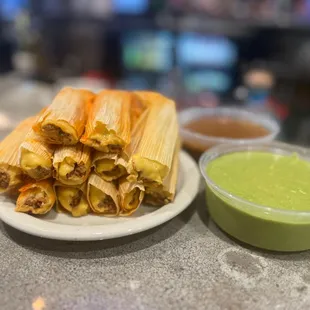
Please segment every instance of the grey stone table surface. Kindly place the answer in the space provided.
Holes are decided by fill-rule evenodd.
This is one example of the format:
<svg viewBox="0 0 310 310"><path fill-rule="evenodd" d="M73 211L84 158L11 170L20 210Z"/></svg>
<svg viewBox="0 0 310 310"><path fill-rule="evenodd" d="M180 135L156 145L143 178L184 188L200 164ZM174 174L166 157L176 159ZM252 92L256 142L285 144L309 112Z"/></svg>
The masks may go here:
<svg viewBox="0 0 310 310"><path fill-rule="evenodd" d="M129 237L105 241L87 242L65 242L43 239L25 234L0 222L0 310L36 309L67 309L210 309L214 310L221 309L310 309L310 252L287 254L264 252L241 244L233 240L217 228L207 214L203 187L196 199L186 211L164 225L143 233ZM21 109L15 109L10 103L9 108L21 118ZM26 112L31 113L38 108L33 106ZM0 100L0 112L4 105Z"/></svg>
<svg viewBox="0 0 310 310"><path fill-rule="evenodd" d="M129 237L105 241L87 242L65 242L43 239L25 234L2 223L0 234L0 309L43 309L37 305L44 302L46 309L228 309L310 309L310 252L290 254L280 254L264 252L239 244L220 231L208 216L202 191L191 206L180 215L169 222L150 231Z"/></svg>

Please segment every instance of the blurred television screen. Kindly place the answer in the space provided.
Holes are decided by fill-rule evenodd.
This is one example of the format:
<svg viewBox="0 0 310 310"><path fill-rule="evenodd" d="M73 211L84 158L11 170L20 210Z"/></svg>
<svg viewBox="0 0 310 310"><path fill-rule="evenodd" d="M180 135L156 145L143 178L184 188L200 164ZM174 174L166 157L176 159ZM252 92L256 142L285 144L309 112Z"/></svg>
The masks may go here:
<svg viewBox="0 0 310 310"><path fill-rule="evenodd" d="M204 91L208 91L213 92L219 94L225 93L229 91L232 85L232 76L228 73L216 70L200 70L184 74L184 84L187 91L191 93L199 93Z"/></svg>
<svg viewBox="0 0 310 310"><path fill-rule="evenodd" d="M149 0L114 0L112 2L112 6L115 14L142 14L146 13L149 7Z"/></svg>
<svg viewBox="0 0 310 310"><path fill-rule="evenodd" d="M172 52L173 46L173 34L167 31L137 31L135 32L127 33L122 38L122 56L125 69L130 70L161 72L167 72L173 67L173 56Z"/></svg>
<svg viewBox="0 0 310 310"><path fill-rule="evenodd" d="M206 66L222 68L231 67L236 63L238 54L236 44L232 41L224 37L210 36L206 36L198 34L190 33L185 33L180 35L177 41L177 51L176 49L177 57L177 61L178 65L182 67L199 66Z"/></svg>

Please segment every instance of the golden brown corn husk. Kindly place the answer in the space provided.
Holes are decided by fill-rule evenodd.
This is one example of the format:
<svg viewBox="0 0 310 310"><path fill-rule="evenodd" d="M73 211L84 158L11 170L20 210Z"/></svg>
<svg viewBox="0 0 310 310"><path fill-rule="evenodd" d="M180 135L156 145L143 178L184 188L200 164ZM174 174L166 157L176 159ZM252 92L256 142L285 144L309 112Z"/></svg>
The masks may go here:
<svg viewBox="0 0 310 310"><path fill-rule="evenodd" d="M54 188L57 198L57 203L56 208L57 212L64 210L70 213L74 217L78 217L86 215L91 211L87 198L87 184L86 182L80 185L72 186L68 186L56 181L54 184Z"/></svg>
<svg viewBox="0 0 310 310"><path fill-rule="evenodd" d="M172 167L169 174L165 179L163 184L159 184L155 182L145 183L145 202L150 204L159 206L170 203L174 200L176 189L178 175L179 163L179 156L180 146L181 144L179 139L175 149L173 160Z"/></svg>
<svg viewBox="0 0 310 310"><path fill-rule="evenodd" d="M121 155L125 160L127 163L127 172L128 170L128 166L130 158L134 155L138 148L141 139L143 135L144 129L145 128L149 113L149 109L146 109L139 118L136 123L132 131L131 136L131 140L130 144L125 147Z"/></svg>
<svg viewBox="0 0 310 310"><path fill-rule="evenodd" d="M166 102L167 104L169 102L166 97L159 93L150 91L134 91L135 95L137 96L139 100L143 105L145 107L149 107L153 105L153 104L162 103Z"/></svg>
<svg viewBox="0 0 310 310"><path fill-rule="evenodd" d="M134 93L133 99L131 103L130 113L131 127L131 131L133 131L140 117L143 113L148 107L141 98Z"/></svg>
<svg viewBox="0 0 310 310"><path fill-rule="evenodd" d="M32 130L27 134L24 142L20 145L20 165L22 169L27 175L36 180L40 180L52 177L52 170L53 166L52 163L54 150L54 146L47 144L43 138Z"/></svg>
<svg viewBox="0 0 310 310"><path fill-rule="evenodd" d="M87 120L89 110L91 106L94 96L92 92L85 90L66 87L61 90L56 96L51 104L41 115L34 126L34 130L46 140L46 142L53 144L69 145L73 145L77 143L84 132L85 124Z"/></svg>
<svg viewBox="0 0 310 310"><path fill-rule="evenodd" d="M74 146L63 146L56 148L54 155L53 162L54 170L54 177L59 181L64 184L69 185L78 185L84 183L87 179L89 175L91 168L91 149L87 146L80 143Z"/></svg>
<svg viewBox="0 0 310 310"><path fill-rule="evenodd" d="M85 144L95 148L99 151L110 153L120 153L123 148L130 142L130 134L131 128L130 117L131 119L130 112L131 104L134 99L134 95L132 93L124 91L115 91L107 90L99 93L96 97L94 102L85 128L85 132L80 141Z"/></svg>
<svg viewBox="0 0 310 310"><path fill-rule="evenodd" d="M18 186L22 183L23 179L23 173L19 163L19 148L25 139L26 135L27 135L36 119L36 117L30 117L20 123L4 140L0 142L0 193L3 193L9 191L13 188Z"/></svg>
<svg viewBox="0 0 310 310"><path fill-rule="evenodd" d="M16 205L15 211L33 214L45 214L51 210L56 200L56 196L53 189L53 179L45 180L27 184L20 189L20 194L17 200Z"/></svg>
<svg viewBox="0 0 310 310"><path fill-rule="evenodd" d="M138 137L134 143L127 148L126 147L125 153L131 157L127 169L130 174L129 180L135 179L142 180L153 181L161 184L170 171L175 147L178 135L178 129L176 109L174 102L162 96L157 97L162 99L160 100L149 106L151 107L141 116L141 123L145 122L144 128L140 130L140 134L137 134Z"/></svg>
<svg viewBox="0 0 310 310"><path fill-rule="evenodd" d="M89 178L88 183L87 195L90 206L94 213L100 214L106 216L117 216L120 211L119 199L119 195L117 190L115 186L112 182L107 182L94 173L92 173Z"/></svg>
<svg viewBox="0 0 310 310"><path fill-rule="evenodd" d="M124 178L120 180L119 184L120 202L121 208L120 212L120 216L128 216L134 213L139 207L144 197L144 187L141 183L135 182L130 182Z"/></svg>
<svg viewBox="0 0 310 310"><path fill-rule="evenodd" d="M97 151L96 151L93 157L93 161L92 166L93 166L96 173L102 178L106 181L112 181L118 179L123 176L127 174L127 170L126 169L127 163L124 158L120 155L115 154L111 153L105 153Z"/></svg>

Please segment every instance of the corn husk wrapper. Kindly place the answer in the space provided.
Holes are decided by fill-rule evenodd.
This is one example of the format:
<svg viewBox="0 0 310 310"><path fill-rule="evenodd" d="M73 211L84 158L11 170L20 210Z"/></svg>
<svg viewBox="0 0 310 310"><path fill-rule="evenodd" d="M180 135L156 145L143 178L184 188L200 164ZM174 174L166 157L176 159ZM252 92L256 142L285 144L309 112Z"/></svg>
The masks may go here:
<svg viewBox="0 0 310 310"><path fill-rule="evenodd" d="M104 180L94 173L92 173L89 178L88 183L87 195L90 206L94 213L100 214L106 216L117 216L120 211L119 199L119 195L115 185L111 182L104 181Z"/></svg>
<svg viewBox="0 0 310 310"><path fill-rule="evenodd" d="M120 203L121 207L120 214L120 216L129 216L135 212L138 209L142 202L144 197L144 187L141 183L137 182L130 182L124 178L119 182Z"/></svg>
<svg viewBox="0 0 310 310"><path fill-rule="evenodd" d="M178 176L179 162L179 153L181 144L179 139L175 149L174 156L172 166L170 172L163 182L163 184L159 184L155 182L148 183L150 184L145 183L145 202L157 206L159 206L170 203L174 200Z"/></svg>
<svg viewBox="0 0 310 310"><path fill-rule="evenodd" d="M108 153L120 153L123 148L130 142L131 121L130 109L132 100L134 100L134 96L132 93L124 91L115 91L107 90L99 93L96 97L86 124L85 132L80 141L85 144L90 146L100 151Z"/></svg>
<svg viewBox="0 0 310 310"><path fill-rule="evenodd" d="M40 180L45 179L52 177L52 173L53 165L52 166L53 155L55 147L51 145L46 143L44 139L39 135L32 130L27 134L24 142L20 145L20 165L22 169L27 175L36 180Z"/></svg>
<svg viewBox="0 0 310 310"><path fill-rule="evenodd" d="M168 174L171 168L175 146L178 136L178 129L176 109L174 102L165 98L149 106L151 107L141 116L141 127L144 129L137 130L136 134L138 138L130 146L124 151L130 158L127 170L130 175L129 180L133 180L133 179L153 181L162 184L164 179Z"/></svg>
<svg viewBox="0 0 310 310"><path fill-rule="evenodd" d="M73 217L78 217L86 215L91 212L87 198L87 182L80 185L70 186L65 185L57 181L54 184L54 190L57 196L56 211L60 213L62 212L66 212L70 213Z"/></svg>
<svg viewBox="0 0 310 310"><path fill-rule="evenodd" d="M20 212L34 214L45 214L51 210L56 200L56 196L53 189L53 180L51 179L30 183L24 186L20 190L20 194L17 200L16 205L15 211Z"/></svg>
<svg viewBox="0 0 310 310"><path fill-rule="evenodd" d="M143 135L144 129L146 125L146 123L148 119L149 113L149 109L146 109L139 118L136 123L132 131L130 144L125 147L121 155L127 163L127 170L128 172L131 157L134 155L138 148L140 142ZM130 167L130 171L132 171L132 167Z"/></svg>
<svg viewBox="0 0 310 310"><path fill-rule="evenodd" d="M92 166L93 166L96 173L102 178L106 181L112 181L118 179L123 176L127 174L127 161L122 157L124 156L116 154L110 153L105 153L97 151L96 151L93 157Z"/></svg>
<svg viewBox="0 0 310 310"><path fill-rule="evenodd" d="M84 183L87 179L89 175L91 168L91 149L87 146L80 143L74 146L64 146L58 147L55 151L53 160L54 172L54 177L59 181L64 184L69 185L78 185Z"/></svg>
<svg viewBox="0 0 310 310"><path fill-rule="evenodd" d="M94 96L92 92L85 90L66 87L61 90L56 96L51 104L41 115L33 127L36 132L44 138L46 142L53 144L70 145L76 144L79 140L84 131L84 129L87 119L89 110L91 106Z"/></svg>
<svg viewBox="0 0 310 310"><path fill-rule="evenodd" d="M159 93L150 91L135 91L134 93L138 98L144 107L149 107L153 105L154 104L166 102L167 103L169 102L166 97Z"/></svg>
<svg viewBox="0 0 310 310"><path fill-rule="evenodd" d="M139 119L143 113L148 107L141 98L134 93L133 94L133 99L131 103L130 112L131 127L131 131L133 131L134 127L135 127Z"/></svg>
<svg viewBox="0 0 310 310"><path fill-rule="evenodd" d="M0 143L0 193L3 193L9 191L13 188L19 186L23 181L23 173L19 163L19 149L20 145L24 142L26 136L31 129L32 126L36 119L36 117L30 117L23 121L5 138Z"/></svg>

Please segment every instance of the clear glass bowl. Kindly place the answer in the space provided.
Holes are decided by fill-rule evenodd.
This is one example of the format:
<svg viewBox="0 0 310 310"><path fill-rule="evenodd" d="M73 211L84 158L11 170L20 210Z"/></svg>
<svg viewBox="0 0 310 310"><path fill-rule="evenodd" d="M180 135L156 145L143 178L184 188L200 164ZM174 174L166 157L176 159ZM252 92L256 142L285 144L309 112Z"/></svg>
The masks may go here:
<svg viewBox="0 0 310 310"><path fill-rule="evenodd" d="M206 182L207 203L210 214L213 219L223 230L237 239L254 246L266 249L280 251L298 251L310 249L310 212L270 208L271 207L256 204L231 194L212 181L208 175L207 170L208 164L219 157L229 153L249 151L260 151L286 155L296 153L302 158L310 161L310 150L304 148L277 142L252 144L236 145L220 145L212 148L201 156L199 163L201 172ZM309 187L310 185L310 175L309 177Z"/></svg>
<svg viewBox="0 0 310 310"><path fill-rule="evenodd" d="M248 143L265 143L274 140L280 131L280 127L277 121L267 114L250 112L251 111L233 107L220 107L210 108L196 107L183 110L179 113L180 133L184 143L189 148L200 151L204 151L215 145L228 143L238 145ZM222 117L228 117L239 120L245 120L264 127L269 131L269 134L263 137L252 139L238 139L215 137L205 135L191 131L183 126L193 121L206 117L213 117L211 116Z"/></svg>

